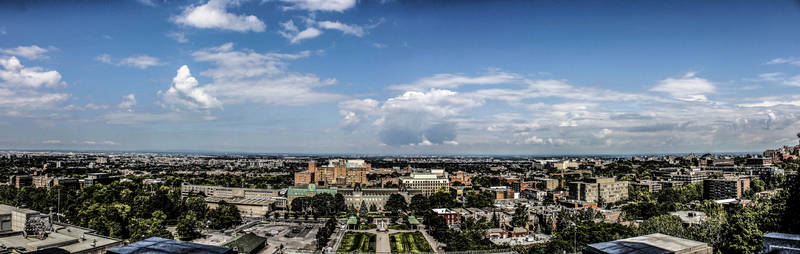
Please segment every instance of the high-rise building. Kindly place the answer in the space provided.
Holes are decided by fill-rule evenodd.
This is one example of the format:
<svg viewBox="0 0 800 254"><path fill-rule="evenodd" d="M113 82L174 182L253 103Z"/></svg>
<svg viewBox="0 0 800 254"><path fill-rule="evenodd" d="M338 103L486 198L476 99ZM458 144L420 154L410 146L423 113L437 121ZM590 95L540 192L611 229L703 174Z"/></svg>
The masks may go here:
<svg viewBox="0 0 800 254"><path fill-rule="evenodd" d="M714 179L707 179L703 181L704 186L704 199L710 199L714 200L729 199L733 198L740 199L745 192L750 189L750 179L744 178L728 177L730 178Z"/></svg>

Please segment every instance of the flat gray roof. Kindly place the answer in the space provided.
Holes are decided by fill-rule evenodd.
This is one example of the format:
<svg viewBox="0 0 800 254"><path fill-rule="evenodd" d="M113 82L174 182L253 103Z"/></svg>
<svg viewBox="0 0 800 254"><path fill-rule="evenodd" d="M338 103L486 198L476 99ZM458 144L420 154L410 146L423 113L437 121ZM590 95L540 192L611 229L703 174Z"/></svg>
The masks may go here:
<svg viewBox="0 0 800 254"><path fill-rule="evenodd" d="M698 249L711 248L705 243L657 233L653 234L618 240L591 244L586 248L590 253L607 253L611 254L634 253L651 253L655 254L662 253L673 253L689 249Z"/></svg>

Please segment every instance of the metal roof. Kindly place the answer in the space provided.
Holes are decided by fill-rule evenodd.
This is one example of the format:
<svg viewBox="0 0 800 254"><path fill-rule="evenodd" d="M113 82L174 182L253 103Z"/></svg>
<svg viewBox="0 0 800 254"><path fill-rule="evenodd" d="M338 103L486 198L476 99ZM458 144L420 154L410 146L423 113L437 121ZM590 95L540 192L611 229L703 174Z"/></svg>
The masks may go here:
<svg viewBox="0 0 800 254"><path fill-rule="evenodd" d="M158 237L152 237L147 239L132 243L125 246L111 249L106 253L115 254L186 254L190 253L205 254L230 254L234 253L231 248L193 243L167 239Z"/></svg>

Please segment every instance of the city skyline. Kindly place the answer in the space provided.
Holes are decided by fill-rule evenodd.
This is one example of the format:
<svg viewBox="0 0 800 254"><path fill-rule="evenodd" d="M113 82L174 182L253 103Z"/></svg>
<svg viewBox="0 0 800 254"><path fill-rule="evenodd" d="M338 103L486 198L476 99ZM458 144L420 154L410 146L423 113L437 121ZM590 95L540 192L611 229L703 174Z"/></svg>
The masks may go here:
<svg viewBox="0 0 800 254"><path fill-rule="evenodd" d="M606 154L717 152L749 152L796 143L800 112L800 35L793 32L800 23L800 6L796 1L754 2L688 2L652 3L619 1L609 5L590 2L458 1L367 1L345 0L322 2L308 0L244 1L176 1L139 0L108 3L43 1L0 3L0 132L0 149L143 151L200 151L270 153L461 154Z"/></svg>

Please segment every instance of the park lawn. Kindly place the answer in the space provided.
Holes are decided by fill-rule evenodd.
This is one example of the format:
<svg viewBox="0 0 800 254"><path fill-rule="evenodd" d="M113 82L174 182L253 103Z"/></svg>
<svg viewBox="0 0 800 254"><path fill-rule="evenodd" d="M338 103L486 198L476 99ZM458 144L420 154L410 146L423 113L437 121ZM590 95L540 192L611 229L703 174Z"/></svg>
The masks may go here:
<svg viewBox="0 0 800 254"><path fill-rule="evenodd" d="M347 232L343 237L337 252L376 252L376 235L374 234L358 232Z"/></svg>
<svg viewBox="0 0 800 254"><path fill-rule="evenodd" d="M435 252L431 249L430 245L423 235L419 232L415 232L411 233L396 233L390 235L390 243L392 252L401 253L408 253Z"/></svg>

